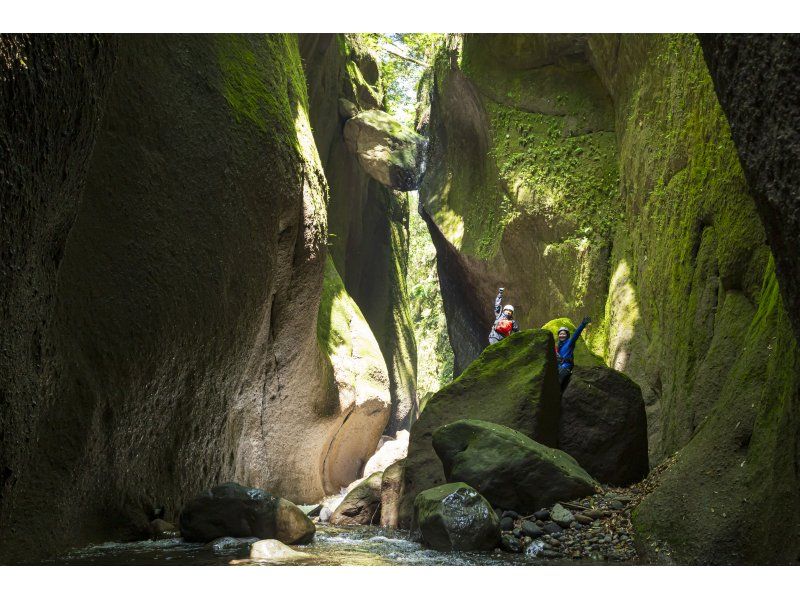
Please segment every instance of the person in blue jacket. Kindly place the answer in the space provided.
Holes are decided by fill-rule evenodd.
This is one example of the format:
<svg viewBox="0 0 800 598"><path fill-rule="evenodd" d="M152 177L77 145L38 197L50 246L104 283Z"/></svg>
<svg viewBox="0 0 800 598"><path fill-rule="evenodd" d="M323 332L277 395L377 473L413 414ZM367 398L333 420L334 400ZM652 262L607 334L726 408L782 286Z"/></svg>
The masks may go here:
<svg viewBox="0 0 800 598"><path fill-rule="evenodd" d="M494 307L495 315L495 320L489 335L489 343L493 344L505 338L511 334L519 331L519 326L514 317L514 309L513 305L506 305L501 308L504 292L504 288L499 288Z"/></svg>
<svg viewBox="0 0 800 598"><path fill-rule="evenodd" d="M585 327L591 323L590 317L586 316L582 321L570 338L568 327L562 327L558 329L558 339L555 346L559 380L562 391L566 388L570 378L574 364L574 351L577 341Z"/></svg>

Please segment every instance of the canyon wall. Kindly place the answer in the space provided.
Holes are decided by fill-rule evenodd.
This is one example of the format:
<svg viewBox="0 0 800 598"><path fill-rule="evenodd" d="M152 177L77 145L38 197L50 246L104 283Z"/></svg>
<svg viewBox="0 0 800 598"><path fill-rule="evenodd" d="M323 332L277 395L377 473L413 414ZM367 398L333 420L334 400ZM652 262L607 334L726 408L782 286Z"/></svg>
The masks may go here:
<svg viewBox="0 0 800 598"><path fill-rule="evenodd" d="M774 271L781 254L773 256L698 41L694 35L496 35L451 36L435 60L430 96L430 146L428 171L421 187L422 207L436 245L443 297L457 365L462 370L486 344L495 287L505 286L523 327L540 326L552 317L592 315L596 324L586 335L590 348L640 383L647 405L651 463L675 454L677 459L636 513L635 523L643 552L650 558L667 554L678 562L796 562L800 548L799 519L792 507L800 495L797 444L797 349ZM784 541L778 552L768 547L768 537L780 534ZM768 503L770 516L752 506ZM793 290L791 278L779 282Z"/></svg>
<svg viewBox="0 0 800 598"><path fill-rule="evenodd" d="M306 85L296 35L260 35L71 37L54 36L4 41L3 110L20 118L4 120L3 142L10 152L12 166L4 177L3 226L20 230L3 249L3 437L0 559L22 561L97 539L137 537L157 506L173 519L186 498L218 482L233 481L262 487L295 501L311 501L338 490L357 476L389 420L389 375L375 337L327 258L327 187L310 128ZM32 148L23 136L28 130L39 144Z"/></svg>
<svg viewBox="0 0 800 598"><path fill-rule="evenodd" d="M348 292L355 300L366 318L379 344L389 372L392 411L386 432L392 435L401 429L408 429L416 417L416 346L410 314L406 278L408 265L409 219L408 197L404 191L390 188L369 175L345 141L344 126L351 117L366 111L379 111L384 108L383 87L376 58L359 42L358 36L341 34L302 34L299 40L308 82L310 121L330 190L328 213L330 253Z"/></svg>

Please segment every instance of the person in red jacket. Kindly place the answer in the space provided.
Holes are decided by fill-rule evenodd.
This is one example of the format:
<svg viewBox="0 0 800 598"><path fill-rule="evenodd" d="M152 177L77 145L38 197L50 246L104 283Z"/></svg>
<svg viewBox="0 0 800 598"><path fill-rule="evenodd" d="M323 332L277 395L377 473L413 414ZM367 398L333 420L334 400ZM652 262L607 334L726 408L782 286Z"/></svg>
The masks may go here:
<svg viewBox="0 0 800 598"><path fill-rule="evenodd" d="M496 298L494 307L495 315L495 320L489 335L489 343L493 344L505 338L514 332L519 332L519 325L514 319L514 306L509 304L501 308L504 291L504 288L500 287Z"/></svg>

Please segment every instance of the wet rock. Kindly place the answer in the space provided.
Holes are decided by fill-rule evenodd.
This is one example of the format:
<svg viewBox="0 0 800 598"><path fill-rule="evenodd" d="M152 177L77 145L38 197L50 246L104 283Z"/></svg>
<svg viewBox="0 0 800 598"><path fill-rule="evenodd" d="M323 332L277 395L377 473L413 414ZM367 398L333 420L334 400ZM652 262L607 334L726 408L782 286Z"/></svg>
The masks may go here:
<svg viewBox="0 0 800 598"><path fill-rule="evenodd" d="M165 521L162 519L155 519L150 522L148 528L149 530L150 538L156 540L160 539L175 538L180 536L180 532L177 526L170 522Z"/></svg>
<svg viewBox="0 0 800 598"><path fill-rule="evenodd" d="M387 187L403 191L417 189L420 170L424 138L402 124L387 113L380 110L370 110L358 114L347 121L344 128L344 136L348 149L356 155L361 166L371 177Z"/></svg>
<svg viewBox="0 0 800 598"><path fill-rule="evenodd" d="M576 521L581 524L585 525L589 525L593 522L592 518L581 513L576 513L574 516Z"/></svg>
<svg viewBox="0 0 800 598"><path fill-rule="evenodd" d="M329 522L334 525L368 525L378 523L380 518L382 472L377 472L362 480L351 489L332 514Z"/></svg>
<svg viewBox="0 0 800 598"><path fill-rule="evenodd" d="M509 531L513 529L514 525L514 520L509 517L503 517L500 521L500 529L504 531Z"/></svg>
<svg viewBox="0 0 800 598"><path fill-rule="evenodd" d="M327 506L323 506L320 511L319 518L319 522L328 522L332 514L332 510Z"/></svg>
<svg viewBox="0 0 800 598"><path fill-rule="evenodd" d="M538 538L542 536L545 532L539 526L534 523L530 521L523 521L520 529L523 534L528 537L533 538Z"/></svg>
<svg viewBox="0 0 800 598"><path fill-rule="evenodd" d="M539 553L542 557L549 558L557 558L561 556L558 552L548 549L544 549Z"/></svg>
<svg viewBox="0 0 800 598"><path fill-rule="evenodd" d="M502 550L507 552L514 553L518 553L522 552L523 546L519 539L509 534L502 534L500 541L500 546Z"/></svg>
<svg viewBox="0 0 800 598"><path fill-rule="evenodd" d="M295 505L289 501L276 497L265 490L246 487L233 483L227 483L213 488L195 497L184 506L180 516L180 528L182 536L189 542L206 542L225 536L244 538L251 537L278 539L291 543L307 543L313 538L315 527L308 517Z"/></svg>
<svg viewBox="0 0 800 598"><path fill-rule="evenodd" d="M515 511L511 510L507 510L502 513L502 517L509 517L514 520L519 519L520 515Z"/></svg>
<svg viewBox="0 0 800 598"><path fill-rule="evenodd" d="M583 515L590 518L594 520L607 516L607 513L601 510L597 509L590 509L583 512Z"/></svg>
<svg viewBox="0 0 800 598"><path fill-rule="evenodd" d="M436 429L433 435L433 448L441 460L447 481L460 481L471 485L484 495L493 503L524 512L531 512L559 500L573 500L592 494L598 485L568 454L541 444L510 428L494 423L478 420L459 420Z"/></svg>
<svg viewBox="0 0 800 598"><path fill-rule="evenodd" d="M559 534L563 531L560 525L551 521L547 521L542 527L543 531L547 534Z"/></svg>
<svg viewBox="0 0 800 598"><path fill-rule="evenodd" d="M400 460L389 466L383 473L381 484L381 498L380 523L381 527L396 528L398 525L400 499L404 475L405 460Z"/></svg>
<svg viewBox="0 0 800 598"><path fill-rule="evenodd" d="M295 561L313 558L312 555L294 550L277 540L273 539L268 539L255 542L251 547L250 554L250 560L261 562L284 561Z"/></svg>
<svg viewBox="0 0 800 598"><path fill-rule="evenodd" d="M451 483L420 492L414 502L414 518L416 528L420 531L423 543L437 550L448 551L490 550L497 546L499 539L499 520L487 500L471 487L462 483Z"/></svg>
<svg viewBox="0 0 800 598"><path fill-rule="evenodd" d="M621 510L624 508L624 504L619 500L617 499L613 499L609 504L610 508L614 509L615 510Z"/></svg>
<svg viewBox="0 0 800 598"><path fill-rule="evenodd" d="M626 375L604 365L588 366L575 365L569 384L562 395L559 429L559 448L572 456L593 477L603 483L621 486L641 481L649 472L648 457L647 423L641 390L637 384Z"/></svg>
<svg viewBox="0 0 800 598"><path fill-rule="evenodd" d="M533 514L536 519L542 521L546 521L550 519L550 513L549 509L541 509L539 510L538 510Z"/></svg>
<svg viewBox="0 0 800 598"><path fill-rule="evenodd" d="M246 538L222 537L216 539L208 544L208 546L214 554L222 554L239 548L244 546L248 546L259 541L259 538L254 537Z"/></svg>
<svg viewBox="0 0 800 598"><path fill-rule="evenodd" d="M568 528L574 521L574 515L570 511L559 504L556 504L551 511L551 520L563 528Z"/></svg>

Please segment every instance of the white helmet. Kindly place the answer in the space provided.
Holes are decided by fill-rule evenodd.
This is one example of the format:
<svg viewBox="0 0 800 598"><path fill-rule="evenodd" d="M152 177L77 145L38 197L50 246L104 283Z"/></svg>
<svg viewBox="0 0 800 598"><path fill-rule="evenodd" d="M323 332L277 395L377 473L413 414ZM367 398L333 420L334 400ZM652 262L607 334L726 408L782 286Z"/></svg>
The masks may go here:
<svg viewBox="0 0 800 598"><path fill-rule="evenodd" d="M514 311L514 306L509 304L503 307L503 311L509 311L513 313Z"/></svg>

